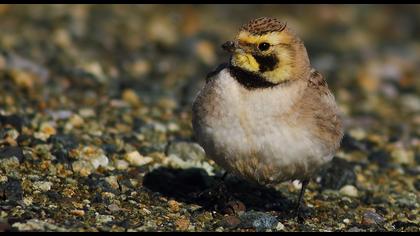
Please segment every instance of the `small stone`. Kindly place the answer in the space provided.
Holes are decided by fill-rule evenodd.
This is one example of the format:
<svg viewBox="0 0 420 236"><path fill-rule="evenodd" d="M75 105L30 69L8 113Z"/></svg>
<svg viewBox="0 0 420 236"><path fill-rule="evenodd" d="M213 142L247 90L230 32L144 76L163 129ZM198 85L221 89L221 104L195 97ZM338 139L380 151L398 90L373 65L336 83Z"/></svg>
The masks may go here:
<svg viewBox="0 0 420 236"><path fill-rule="evenodd" d="M277 219L273 216L263 212L250 211L245 213L240 216L241 222L239 226L242 228L255 228L257 232L258 231L265 231L275 229L278 223Z"/></svg>
<svg viewBox="0 0 420 236"><path fill-rule="evenodd" d="M132 151L134 152L127 153L125 156L125 158L131 165L136 166L142 166L147 164L153 161L153 158L149 157L145 157L141 155L138 151Z"/></svg>
<svg viewBox="0 0 420 236"><path fill-rule="evenodd" d="M202 40L195 45L195 50L198 56L205 64L210 65L215 63L216 57L214 47L209 41Z"/></svg>
<svg viewBox="0 0 420 236"><path fill-rule="evenodd" d="M93 166L88 162L83 160L79 160L72 163L72 167L73 171L80 174L81 176L86 177L90 175L94 170Z"/></svg>
<svg viewBox="0 0 420 236"><path fill-rule="evenodd" d="M3 158L15 157L18 159L18 163L19 162L23 161L24 157L23 151L21 147L15 146L17 147L4 147L0 149L0 159Z"/></svg>
<svg viewBox="0 0 420 236"><path fill-rule="evenodd" d="M92 146L85 146L71 151L70 155L77 159L81 159L90 162L93 168L96 169L100 166L105 167L107 166L109 161L103 150L99 148Z"/></svg>
<svg viewBox="0 0 420 236"><path fill-rule="evenodd" d="M151 66L149 62L145 60L141 59L139 59L135 61L130 65L130 71L134 76L139 77L145 75L149 73L151 69Z"/></svg>
<svg viewBox="0 0 420 236"><path fill-rule="evenodd" d="M119 185L118 181L117 176L109 176L105 178L105 181L114 189L119 189Z"/></svg>
<svg viewBox="0 0 420 236"><path fill-rule="evenodd" d="M186 231L188 228L190 224L190 221L188 219L180 218L175 221L175 224L176 230L181 231Z"/></svg>
<svg viewBox="0 0 420 236"><path fill-rule="evenodd" d="M115 164L114 164L117 169L120 170L124 170L128 168L129 167L129 163L127 161L123 160L119 160L115 161Z"/></svg>
<svg viewBox="0 0 420 236"><path fill-rule="evenodd" d="M384 167L388 166L391 160L389 159L391 159L390 154L382 150L378 150L380 151L375 151L369 154L368 159L373 162L377 163L379 166Z"/></svg>
<svg viewBox="0 0 420 236"><path fill-rule="evenodd" d="M7 181L8 182L0 183L0 198L12 201L17 201L22 200L23 196L23 191L22 186L20 180L14 178L10 178L10 176Z"/></svg>
<svg viewBox="0 0 420 236"><path fill-rule="evenodd" d="M19 87L28 89L32 89L34 86L37 80L36 76L34 74L21 70L14 69L10 72L14 83Z"/></svg>
<svg viewBox="0 0 420 236"><path fill-rule="evenodd" d="M401 197L397 199L396 204L399 206L410 209L415 209L419 207L419 203L417 199L417 195L414 193L410 193L412 192L408 193L407 193L400 196Z"/></svg>
<svg viewBox="0 0 420 236"><path fill-rule="evenodd" d="M364 232L364 230L359 228L355 226L353 227L352 227L347 231L350 232Z"/></svg>
<svg viewBox="0 0 420 236"><path fill-rule="evenodd" d="M401 148L395 148L391 153L392 160L396 163L401 164L413 164L414 162L414 152L410 150L406 150Z"/></svg>
<svg viewBox="0 0 420 236"><path fill-rule="evenodd" d="M173 155L174 155L180 158L185 161L192 160L197 161L201 161L205 159L205 154L204 150L201 146L196 143L184 142L174 142L169 145L167 153L168 156Z"/></svg>
<svg viewBox="0 0 420 236"><path fill-rule="evenodd" d="M352 185L346 185L340 189L339 192L344 195L347 196L353 197L357 197L358 195L358 191L356 187Z"/></svg>
<svg viewBox="0 0 420 236"><path fill-rule="evenodd" d="M50 190L53 184L53 183L46 181L38 181L33 183L33 187L35 190L39 190L40 191L45 192Z"/></svg>
<svg viewBox="0 0 420 236"><path fill-rule="evenodd" d="M277 232L278 231L282 231L285 230L285 226L280 222L279 222L276 227Z"/></svg>
<svg viewBox="0 0 420 236"><path fill-rule="evenodd" d="M42 135L46 137L45 139L39 138L45 141L52 135L55 135L57 132L55 126L55 124L51 122L45 122L40 125L40 131Z"/></svg>
<svg viewBox="0 0 420 236"><path fill-rule="evenodd" d="M180 205L177 201L173 200L169 200L168 203L169 209L173 212L178 212L180 209Z"/></svg>
<svg viewBox="0 0 420 236"><path fill-rule="evenodd" d="M415 180L413 186L414 184L415 189L418 191L420 191L420 179L416 179L418 180Z"/></svg>
<svg viewBox="0 0 420 236"><path fill-rule="evenodd" d="M79 110L79 114L84 118L94 117L96 116L96 112L93 109L89 108L83 108Z"/></svg>
<svg viewBox="0 0 420 236"><path fill-rule="evenodd" d="M239 218L237 216L233 215L229 215L225 217L224 218L223 223L225 227L233 228L237 227L240 223L241 222Z"/></svg>
<svg viewBox="0 0 420 236"><path fill-rule="evenodd" d="M343 220L343 223L348 224L350 223L350 219L346 218Z"/></svg>
<svg viewBox="0 0 420 236"><path fill-rule="evenodd" d="M127 89L123 91L122 95L122 99L126 102L133 106L137 106L141 105L141 101L139 97L134 90L130 89Z"/></svg>
<svg viewBox="0 0 420 236"><path fill-rule="evenodd" d="M33 198L31 197L26 197L22 199L24 200L23 201L25 205L26 206L28 206L32 205L33 201Z"/></svg>
<svg viewBox="0 0 420 236"><path fill-rule="evenodd" d="M104 223L110 222L114 220L114 216L110 215L97 215L96 218L97 223L102 224L106 224Z"/></svg>
<svg viewBox="0 0 420 236"><path fill-rule="evenodd" d="M0 159L0 169L2 169L7 173L13 172L14 171L18 168L20 164L18 158L17 158L14 156L12 156L12 157Z"/></svg>
<svg viewBox="0 0 420 236"><path fill-rule="evenodd" d="M382 216L375 212L371 211L365 211L363 215L362 222L360 222L364 225L381 225L383 224L385 220Z"/></svg>
<svg viewBox="0 0 420 236"><path fill-rule="evenodd" d="M85 215L85 211L84 210L80 210L76 209L77 210L71 210L70 214L71 213L73 215L77 216L81 216L81 217Z"/></svg>
<svg viewBox="0 0 420 236"><path fill-rule="evenodd" d="M119 206L115 204L112 204L108 206L108 209L112 212L116 212L121 210L121 208Z"/></svg>
<svg viewBox="0 0 420 236"><path fill-rule="evenodd" d="M31 219L24 223L22 223L18 222L13 224L12 227L18 229L18 231L41 231L43 232L48 231L52 231L63 232L68 231L67 229L57 226L47 222L36 219Z"/></svg>
<svg viewBox="0 0 420 236"><path fill-rule="evenodd" d="M78 114L74 114L70 117L69 122L70 123L72 127L78 128L82 126L84 123L84 119L80 116Z"/></svg>

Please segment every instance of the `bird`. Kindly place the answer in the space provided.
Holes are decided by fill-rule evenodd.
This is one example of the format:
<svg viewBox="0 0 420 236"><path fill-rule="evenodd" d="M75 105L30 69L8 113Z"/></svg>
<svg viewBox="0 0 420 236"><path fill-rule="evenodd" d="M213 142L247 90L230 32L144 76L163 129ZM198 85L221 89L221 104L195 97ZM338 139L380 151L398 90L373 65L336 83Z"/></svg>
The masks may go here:
<svg viewBox="0 0 420 236"><path fill-rule="evenodd" d="M296 216L299 220L302 202L307 185L321 167L331 161L338 150L343 136L343 122L337 103L322 74L311 65L306 48L303 42L291 28L284 22L272 17L261 17L252 20L241 26L234 40L225 42L221 47L231 55L228 62L223 63L207 75L205 84L198 92L192 104L192 125L194 137L203 148L207 156L227 171L254 183L265 186L271 186L288 181L300 181L302 185L295 209Z"/></svg>

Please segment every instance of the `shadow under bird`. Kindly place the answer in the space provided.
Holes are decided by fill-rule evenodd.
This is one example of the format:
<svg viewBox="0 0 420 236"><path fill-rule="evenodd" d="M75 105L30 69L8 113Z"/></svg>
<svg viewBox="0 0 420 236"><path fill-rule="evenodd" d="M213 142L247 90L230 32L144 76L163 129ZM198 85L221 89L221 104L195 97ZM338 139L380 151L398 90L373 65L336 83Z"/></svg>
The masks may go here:
<svg viewBox="0 0 420 236"><path fill-rule="evenodd" d="M307 184L320 167L330 161L339 147L343 134L342 121L334 98L321 74L311 66L306 49L301 39L284 23L274 18L264 17L252 20L241 27L234 41L228 41L221 47L231 54L230 61L221 65L213 72L209 73L205 84L194 100L192 122L195 136L199 144L204 148L206 155L229 172L261 185L269 186L286 181L299 180L303 183L295 213L299 217L301 204Z"/></svg>

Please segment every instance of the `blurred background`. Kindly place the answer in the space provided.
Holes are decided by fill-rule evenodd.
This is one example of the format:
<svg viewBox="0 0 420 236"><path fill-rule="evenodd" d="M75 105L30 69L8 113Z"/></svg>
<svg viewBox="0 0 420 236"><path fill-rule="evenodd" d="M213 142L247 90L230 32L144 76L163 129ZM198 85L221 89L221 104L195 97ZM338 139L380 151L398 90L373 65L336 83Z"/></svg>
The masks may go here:
<svg viewBox="0 0 420 236"><path fill-rule="evenodd" d="M313 66L324 75L345 117L346 133L341 150L337 155L362 166L352 184L367 191L386 184L390 189L380 191L403 198L409 195L399 193L404 189L411 192L411 209L418 207L420 142L420 5L0 5L0 153L3 157L17 155L20 163L28 161L28 165L17 167L21 172L34 171L48 169L53 172L45 175L70 176L71 171L87 177L100 165L123 170L129 165L143 166L149 163L165 164L170 153L178 151L189 157L179 164L190 165L191 153L202 153L194 146L189 145L170 148L169 144L176 141L194 141L191 130L191 105L195 95L203 84L207 73L229 58L219 47L223 42L233 39L241 25L256 17L269 16L285 21L304 40ZM200 167L212 172L215 163L200 160ZM16 171L12 173L10 167L4 167L1 173L23 179ZM398 168L396 172L377 172L377 166ZM31 193L25 187L22 181L23 193ZM408 181L395 177L411 176ZM419 218L412 211L411 220ZM393 205L394 201L388 201L386 207ZM394 184L386 176L393 176ZM82 161L93 161L91 166ZM140 176L148 171L142 169Z"/></svg>

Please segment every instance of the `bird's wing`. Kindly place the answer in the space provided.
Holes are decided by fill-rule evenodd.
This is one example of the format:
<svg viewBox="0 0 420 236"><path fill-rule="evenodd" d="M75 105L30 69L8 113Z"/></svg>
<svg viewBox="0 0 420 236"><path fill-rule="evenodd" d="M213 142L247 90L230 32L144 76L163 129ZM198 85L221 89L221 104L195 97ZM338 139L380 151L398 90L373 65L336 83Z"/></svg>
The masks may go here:
<svg viewBox="0 0 420 236"><path fill-rule="evenodd" d="M306 108L302 110L310 111L311 115L310 114L311 119L316 125L314 126L315 130L313 130L316 135L326 143L334 143L336 144L329 147L334 150L337 149L343 135L342 119L339 114L339 110L335 101L334 95L330 91L326 81L320 72L312 68L305 93L305 104Z"/></svg>

